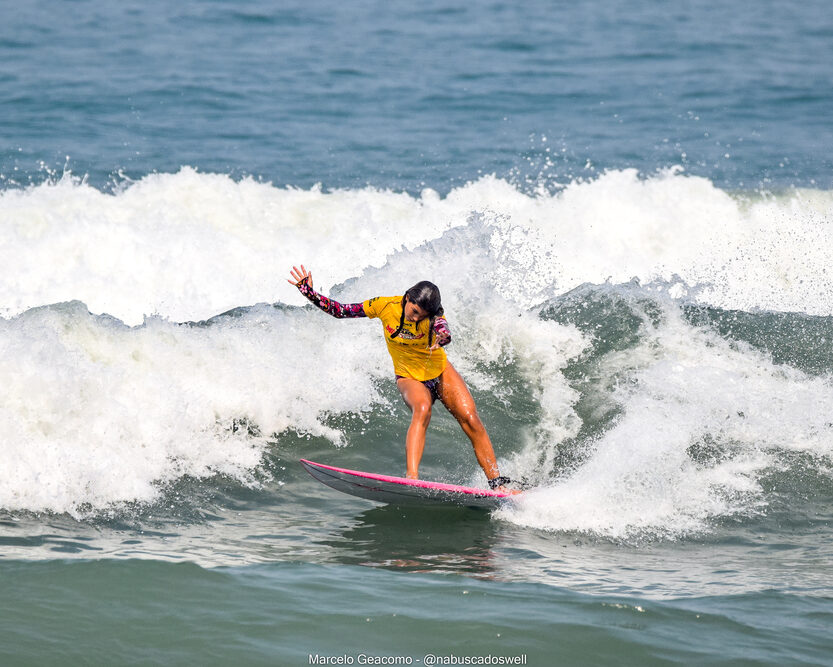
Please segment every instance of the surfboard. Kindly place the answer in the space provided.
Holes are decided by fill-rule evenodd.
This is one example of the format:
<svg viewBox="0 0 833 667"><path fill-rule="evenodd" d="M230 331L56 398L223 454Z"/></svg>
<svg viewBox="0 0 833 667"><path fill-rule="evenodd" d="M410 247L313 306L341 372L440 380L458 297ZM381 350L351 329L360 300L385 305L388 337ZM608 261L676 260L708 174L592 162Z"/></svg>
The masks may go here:
<svg viewBox="0 0 833 667"><path fill-rule="evenodd" d="M384 475L335 467L303 459L299 461L313 478L334 489L352 495L386 504L413 505L453 505L494 509L516 497L518 492L513 493L435 482Z"/></svg>

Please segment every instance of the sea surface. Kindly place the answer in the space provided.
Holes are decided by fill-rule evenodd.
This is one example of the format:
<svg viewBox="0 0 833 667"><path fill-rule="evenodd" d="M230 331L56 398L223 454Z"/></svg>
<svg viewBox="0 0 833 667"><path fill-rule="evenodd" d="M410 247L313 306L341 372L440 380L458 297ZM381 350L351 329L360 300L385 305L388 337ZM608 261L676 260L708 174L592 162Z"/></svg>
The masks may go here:
<svg viewBox="0 0 833 667"><path fill-rule="evenodd" d="M35 0L3 3L0 22L0 665L231 665L390 664L663 665L833 665L833 8L828 1L425 2ZM403 474L408 411L399 396L377 321L332 319L309 305L286 280L291 265L311 268L317 289L345 302L400 293L422 278L439 284L453 337L447 353L472 390L504 472L529 489L517 503L496 511L384 507L326 489L299 467L299 458L388 474ZM436 406L420 473L426 479L485 486L471 447L451 415Z"/></svg>

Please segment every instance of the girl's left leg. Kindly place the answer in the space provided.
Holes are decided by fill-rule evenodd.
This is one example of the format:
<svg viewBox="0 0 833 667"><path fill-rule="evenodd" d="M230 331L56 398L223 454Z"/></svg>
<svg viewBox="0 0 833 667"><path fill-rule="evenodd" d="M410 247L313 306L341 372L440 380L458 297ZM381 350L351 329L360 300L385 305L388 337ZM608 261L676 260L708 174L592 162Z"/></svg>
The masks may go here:
<svg viewBox="0 0 833 667"><path fill-rule="evenodd" d="M487 432L477 412L474 400L463 379L449 362L440 377L439 390L439 396L444 405L457 420L472 444L478 462L489 480L499 476L499 472L492 444Z"/></svg>

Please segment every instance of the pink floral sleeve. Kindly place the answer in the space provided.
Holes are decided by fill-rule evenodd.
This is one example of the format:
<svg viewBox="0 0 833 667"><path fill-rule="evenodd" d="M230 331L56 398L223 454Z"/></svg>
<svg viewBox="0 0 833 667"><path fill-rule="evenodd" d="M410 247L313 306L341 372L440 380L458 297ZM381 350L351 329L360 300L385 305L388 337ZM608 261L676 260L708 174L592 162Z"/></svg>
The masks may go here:
<svg viewBox="0 0 833 667"><path fill-rule="evenodd" d="M434 331L437 337L437 340L440 346L445 346L451 342L451 334L446 319L441 316L434 319Z"/></svg>
<svg viewBox="0 0 833 667"><path fill-rule="evenodd" d="M320 309L336 318L353 318L366 317L362 303L344 304L328 298L316 292L305 280L297 285L300 292L309 300Z"/></svg>

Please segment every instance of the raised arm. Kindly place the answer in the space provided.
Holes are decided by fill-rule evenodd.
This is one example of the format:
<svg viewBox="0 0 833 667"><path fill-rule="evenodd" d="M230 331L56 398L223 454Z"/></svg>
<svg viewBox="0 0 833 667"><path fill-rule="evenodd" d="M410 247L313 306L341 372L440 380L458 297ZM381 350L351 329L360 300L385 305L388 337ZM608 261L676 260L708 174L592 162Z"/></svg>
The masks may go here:
<svg viewBox="0 0 833 667"><path fill-rule="evenodd" d="M309 300L320 309L336 318L353 318L366 317L362 303L343 304L318 293L307 283L303 282L297 286L300 292Z"/></svg>
<svg viewBox="0 0 833 667"><path fill-rule="evenodd" d="M313 287L311 272L308 272L302 264L300 272L295 266L291 272L293 279L287 281L295 285L304 296L320 309L336 318L353 318L366 317L362 303L344 304L328 298L316 292Z"/></svg>

